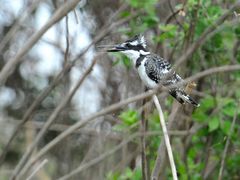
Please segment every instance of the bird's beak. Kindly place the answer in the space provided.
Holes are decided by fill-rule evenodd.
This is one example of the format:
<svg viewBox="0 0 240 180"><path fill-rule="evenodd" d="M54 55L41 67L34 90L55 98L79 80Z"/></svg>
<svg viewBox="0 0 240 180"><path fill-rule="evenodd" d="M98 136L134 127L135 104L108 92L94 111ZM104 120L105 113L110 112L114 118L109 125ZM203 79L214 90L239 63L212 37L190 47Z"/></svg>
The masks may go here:
<svg viewBox="0 0 240 180"><path fill-rule="evenodd" d="M117 45L113 45L113 47L108 49L107 51L110 52L117 52L126 50L126 46L125 48L124 44L119 44Z"/></svg>

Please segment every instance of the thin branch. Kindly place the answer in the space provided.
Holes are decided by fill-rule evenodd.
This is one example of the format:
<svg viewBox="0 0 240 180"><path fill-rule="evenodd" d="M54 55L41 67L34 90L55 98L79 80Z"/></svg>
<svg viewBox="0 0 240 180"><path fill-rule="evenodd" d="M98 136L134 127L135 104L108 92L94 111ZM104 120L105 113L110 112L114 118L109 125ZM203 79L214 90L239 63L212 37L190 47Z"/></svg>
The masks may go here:
<svg viewBox="0 0 240 180"><path fill-rule="evenodd" d="M13 58L9 59L2 69L0 73L0 86L3 85L11 73L13 72L17 65L19 63L22 61L22 57L33 47L46 31L50 28L61 19L68 13L73 9L74 9L80 0L72 0L65 3L56 11L48 22L38 31L26 42L25 46L23 46Z"/></svg>
<svg viewBox="0 0 240 180"><path fill-rule="evenodd" d="M77 13L76 9L74 9L74 13L75 19L77 24L79 24L79 17Z"/></svg>
<svg viewBox="0 0 240 180"><path fill-rule="evenodd" d="M30 167L39 159L57 144L68 136L70 135L78 129L83 126L99 117L100 117L116 110L130 103L144 99L153 95L159 91L159 87L149 91L129 98L109 106L105 108L100 111L95 113L89 117L81 120L76 123L60 134L54 139L42 148L25 166L26 170ZM212 74L220 72L229 71L233 71L238 70L240 69L240 65L235 65L233 66L226 66L215 68L210 69L199 73L192 77L188 78L191 81L195 80L202 77ZM163 88L162 86L161 90L168 90L168 88ZM177 84L181 84L183 83L179 83Z"/></svg>
<svg viewBox="0 0 240 180"><path fill-rule="evenodd" d="M171 168L173 179L173 180L177 180L178 179L177 174L176 168L174 160L171 146L169 136L167 130L167 128L165 122L164 117L161 106L156 95L153 95L153 100L155 105L157 109L159 114L160 122L162 128L164 140L166 147L168 155ZM153 180L157 180L158 178L158 176L152 176L151 179ZM157 163L156 161L155 163Z"/></svg>
<svg viewBox="0 0 240 180"><path fill-rule="evenodd" d="M229 133L227 137L227 139L224 150L221 161L221 166L219 171L218 180L222 180L223 176L223 172L225 163L226 155L227 157L228 148L230 144L230 139L233 132L237 117L238 113L239 108L238 110L239 102L235 112L231 126Z"/></svg>
<svg viewBox="0 0 240 180"><path fill-rule="evenodd" d="M123 135L126 135L126 133L122 133L113 131L114 132L103 131L105 130L100 131L100 132L95 129L89 128L80 128L73 132L74 133L80 135L78 134L83 134L91 136L103 136L103 135L107 138L114 140L121 140L123 139ZM64 131L70 127L70 125L60 124L61 123L56 123L49 127L49 130L54 131L60 132L60 133ZM24 126L24 128L29 129L34 129L38 131L40 129L44 126L44 122L40 122L34 121L35 122L27 123ZM174 130L172 131L168 131L169 135L178 136L185 136L189 134L193 134L197 131L190 131L189 133L189 130L185 131L186 130ZM12 125L17 125L19 120L7 119L8 122L1 122L0 124L2 127ZM162 135L162 133L158 131L148 131L144 133L147 136ZM141 135L142 136L143 136L142 132Z"/></svg>
<svg viewBox="0 0 240 180"><path fill-rule="evenodd" d="M48 159L44 159L34 170L31 174L26 180L31 180L38 171L48 162Z"/></svg>
<svg viewBox="0 0 240 180"><path fill-rule="evenodd" d="M183 25L179 22L176 16L178 14L175 12L179 12L178 11L174 12L174 10L172 6L171 1L170 0L166 2L168 2L168 5L172 14L173 15L169 17L172 17L173 16L176 22L179 26L180 27L182 28L180 29L184 29ZM166 24L168 21L167 19Z"/></svg>
<svg viewBox="0 0 240 180"><path fill-rule="evenodd" d="M66 35L66 47L64 57L64 67L65 67L68 61L69 51L69 45L70 43L69 40L70 42L69 37L69 29L68 20L68 16L67 14L65 18L66 22L65 20Z"/></svg>

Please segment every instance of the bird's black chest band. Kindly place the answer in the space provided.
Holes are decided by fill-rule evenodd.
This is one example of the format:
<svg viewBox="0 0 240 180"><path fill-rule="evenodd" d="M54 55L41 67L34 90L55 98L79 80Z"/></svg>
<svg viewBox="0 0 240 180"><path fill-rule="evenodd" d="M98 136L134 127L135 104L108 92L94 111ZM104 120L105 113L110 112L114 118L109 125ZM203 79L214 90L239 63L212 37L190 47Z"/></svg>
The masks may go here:
<svg viewBox="0 0 240 180"><path fill-rule="evenodd" d="M136 64L135 67L138 68L141 64L141 63L145 57L145 55L140 55L140 57L136 60Z"/></svg>

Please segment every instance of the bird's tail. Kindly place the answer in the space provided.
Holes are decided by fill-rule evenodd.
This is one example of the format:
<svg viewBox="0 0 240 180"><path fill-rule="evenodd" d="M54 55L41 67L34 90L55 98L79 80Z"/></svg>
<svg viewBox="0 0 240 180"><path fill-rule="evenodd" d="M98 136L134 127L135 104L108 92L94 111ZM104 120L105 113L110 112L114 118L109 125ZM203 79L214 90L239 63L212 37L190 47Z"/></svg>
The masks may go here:
<svg viewBox="0 0 240 180"><path fill-rule="evenodd" d="M187 93L180 89L172 89L174 90L170 90L169 92L179 103L184 104L186 102L195 106L195 107L199 107L201 105L195 101L192 97L187 94Z"/></svg>

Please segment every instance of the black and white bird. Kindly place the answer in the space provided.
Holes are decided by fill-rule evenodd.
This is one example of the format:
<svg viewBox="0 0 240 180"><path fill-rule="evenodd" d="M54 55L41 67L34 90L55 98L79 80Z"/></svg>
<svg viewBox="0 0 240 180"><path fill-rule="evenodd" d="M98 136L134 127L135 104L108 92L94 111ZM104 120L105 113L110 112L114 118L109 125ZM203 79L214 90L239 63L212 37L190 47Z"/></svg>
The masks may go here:
<svg viewBox="0 0 240 180"><path fill-rule="evenodd" d="M115 45L111 48L106 51L111 52L121 52L131 59L138 72L141 79L146 86L151 89L157 87L160 83L164 86L168 86L173 85L179 82L183 81L181 77L173 71L171 69L171 64L166 60L154 54L147 51L147 47L145 39L143 35L137 35L133 38L128 40L121 44ZM176 88L170 88L169 92L176 100L182 104L186 103L186 102L195 106L198 107L199 105L193 98L186 93L182 87L178 87Z"/></svg>

